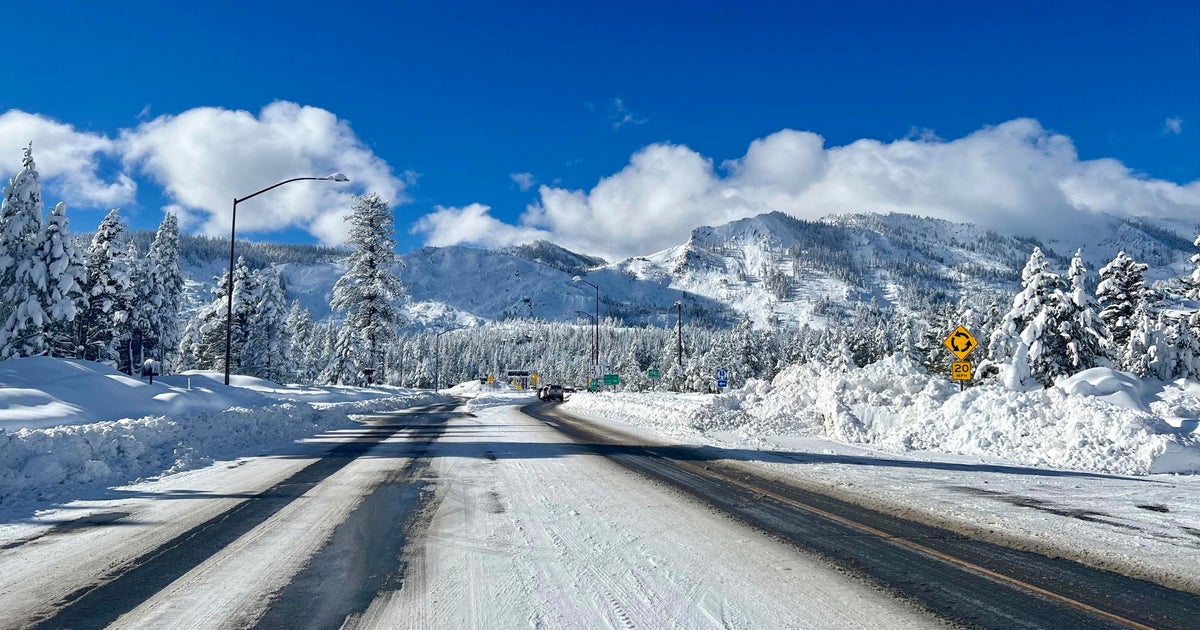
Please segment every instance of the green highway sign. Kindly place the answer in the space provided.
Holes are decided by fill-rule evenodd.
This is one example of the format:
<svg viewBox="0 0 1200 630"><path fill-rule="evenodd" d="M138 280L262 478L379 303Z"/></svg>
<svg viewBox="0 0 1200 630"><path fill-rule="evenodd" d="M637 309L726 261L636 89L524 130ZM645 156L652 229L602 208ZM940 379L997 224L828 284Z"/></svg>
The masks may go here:
<svg viewBox="0 0 1200 630"><path fill-rule="evenodd" d="M661 376L660 371L656 368L649 368L648 371L648 378L654 380L658 380Z"/></svg>
<svg viewBox="0 0 1200 630"><path fill-rule="evenodd" d="M620 379L618 374L605 374L603 378L604 385L620 385Z"/></svg>

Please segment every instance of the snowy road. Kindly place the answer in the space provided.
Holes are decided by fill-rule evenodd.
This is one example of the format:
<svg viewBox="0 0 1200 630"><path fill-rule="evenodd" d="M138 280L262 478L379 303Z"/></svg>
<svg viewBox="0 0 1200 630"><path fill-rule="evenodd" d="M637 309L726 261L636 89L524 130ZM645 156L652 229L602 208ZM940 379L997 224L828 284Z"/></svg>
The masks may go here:
<svg viewBox="0 0 1200 630"><path fill-rule="evenodd" d="M1062 599L1091 601L1120 616L1143 597L1161 598L1152 586L1115 579L1117 587L1066 563L1045 560L1026 574L982 576L962 562L1008 571L977 544L924 529L890 533L898 524L864 512L827 519L790 488L743 475L689 449L662 450L588 432L568 417L535 419L510 405L464 411L452 406L373 416L359 430L331 433L280 456L245 459L117 490L103 500L73 504L40 529L0 538L0 627L130 627L597 628L946 627L938 615L991 627L1128 626ZM1172 595L1170 611L1143 601L1152 626L1183 626L1195 617L1180 618L1197 599ZM1004 577L1065 592L1057 598L1006 582ZM529 413L551 412L552 406L534 406ZM827 501L820 511L841 509Z"/></svg>

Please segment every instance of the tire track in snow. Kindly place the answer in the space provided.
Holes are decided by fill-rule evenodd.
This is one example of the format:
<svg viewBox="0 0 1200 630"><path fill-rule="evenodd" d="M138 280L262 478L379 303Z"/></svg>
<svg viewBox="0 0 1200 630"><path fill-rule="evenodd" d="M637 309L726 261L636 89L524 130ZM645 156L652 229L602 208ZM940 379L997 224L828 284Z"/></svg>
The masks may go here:
<svg viewBox="0 0 1200 630"><path fill-rule="evenodd" d="M634 471L669 484L801 548L813 551L902 597L955 622L994 628L1113 627L1189 628L1200 615L1200 597L1065 560L1009 549L882 513L752 473L748 467L718 464L710 452L686 447L640 443L638 439L615 430L599 428L541 403L524 407L521 411L544 422L550 416L560 423L559 431Z"/></svg>
<svg viewBox="0 0 1200 630"><path fill-rule="evenodd" d="M130 562L99 577L95 583L71 593L57 603L53 612L33 621L31 628L104 628L250 531L256 528L320 483L408 426L401 423L381 423L364 429L358 437L329 450L324 456L280 482L181 534ZM445 404L429 409L449 409Z"/></svg>

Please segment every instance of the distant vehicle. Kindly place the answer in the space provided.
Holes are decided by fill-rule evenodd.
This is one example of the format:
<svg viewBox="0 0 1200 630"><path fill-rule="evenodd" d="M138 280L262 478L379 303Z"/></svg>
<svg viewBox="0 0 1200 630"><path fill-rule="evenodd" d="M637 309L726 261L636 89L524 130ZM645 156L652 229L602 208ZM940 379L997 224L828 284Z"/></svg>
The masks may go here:
<svg viewBox="0 0 1200 630"><path fill-rule="evenodd" d="M543 400L551 400L564 401L564 388L560 385L555 384L548 387Z"/></svg>
<svg viewBox="0 0 1200 630"><path fill-rule="evenodd" d="M550 386L542 386L537 389L537 397L542 400L545 400L546 396L546 393Z"/></svg>

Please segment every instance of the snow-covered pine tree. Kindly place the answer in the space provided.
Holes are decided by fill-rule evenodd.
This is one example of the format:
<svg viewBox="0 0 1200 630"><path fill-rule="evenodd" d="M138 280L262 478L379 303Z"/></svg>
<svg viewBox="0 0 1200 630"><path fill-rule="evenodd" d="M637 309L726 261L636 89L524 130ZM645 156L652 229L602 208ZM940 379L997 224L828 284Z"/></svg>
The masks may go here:
<svg viewBox="0 0 1200 630"><path fill-rule="evenodd" d="M229 282L229 275L227 271L218 277L215 285L211 292L212 300L195 314L185 327L179 343L180 367L186 369L224 370L226 337L225 330L227 319L227 301Z"/></svg>
<svg viewBox="0 0 1200 630"><path fill-rule="evenodd" d="M154 303L156 290L153 286L150 261L140 258L135 243L129 241L125 253L125 260L129 270L131 302L119 359L119 369L129 374L140 374L141 366L147 357L147 346L153 346L152 333L152 322L157 310Z"/></svg>
<svg viewBox="0 0 1200 630"><path fill-rule="evenodd" d="M312 368L313 322L309 311L301 307L298 301L293 301L285 322L283 338L284 348L283 353L288 359L286 366L287 381L305 384L312 384L316 372Z"/></svg>
<svg viewBox="0 0 1200 630"><path fill-rule="evenodd" d="M1160 317L1153 316L1140 307L1129 319L1135 323L1129 334L1122 359L1124 369L1144 378L1156 378L1162 380L1170 380L1173 369L1173 352L1168 342L1164 323Z"/></svg>
<svg viewBox="0 0 1200 630"><path fill-rule="evenodd" d="M957 325L955 317L949 313L949 309L942 308L926 315L928 321L917 342L917 346L922 364L930 374L941 374L948 375L950 371L950 364L958 359L943 344L944 339L953 331Z"/></svg>
<svg viewBox="0 0 1200 630"><path fill-rule="evenodd" d="M0 206L0 307L0 321L4 326L0 333L0 358L38 355L46 352L44 329L49 320L42 308L48 300L46 270L43 261L37 256L43 208L39 174L33 161L31 143L24 150L22 169L10 181L4 192L3 202Z"/></svg>
<svg viewBox="0 0 1200 630"><path fill-rule="evenodd" d="M253 319L248 322L245 347L242 353L242 373L278 382L287 380L285 346L286 301L279 277L274 269L268 268L255 273L256 301Z"/></svg>
<svg viewBox="0 0 1200 630"><path fill-rule="evenodd" d="M1112 340L1115 356L1121 356L1128 344L1132 329L1142 324L1133 317L1139 309L1145 311L1147 299L1144 274L1148 267L1145 263L1139 263L1121 251L1110 263L1102 268L1100 272L1101 281L1097 288L1096 297L1101 310L1099 314L1100 319L1104 321ZM1129 368L1123 365L1123 369Z"/></svg>
<svg viewBox="0 0 1200 630"><path fill-rule="evenodd" d="M349 383L354 382L355 371L352 367L352 355L355 348L352 336L344 325L339 328L331 322L325 328L325 337L321 355L322 363L322 368L318 378L318 382L330 384ZM432 386L432 380L425 386ZM429 374L432 374L431 368Z"/></svg>
<svg viewBox="0 0 1200 630"><path fill-rule="evenodd" d="M992 335L988 345L992 360L1009 365L1004 381L1010 388L1023 389L1032 386L1030 378L1044 386L1052 385L1054 378L1071 373L1066 339L1062 334L1064 320L1068 318L1068 298L1062 293L1065 286L1059 276L1051 271L1040 247L1035 247L1022 272L1022 289L1014 298L1012 307L1003 318L1002 324Z"/></svg>
<svg viewBox="0 0 1200 630"><path fill-rule="evenodd" d="M1170 351L1170 378L1185 378L1195 381L1200 381L1200 339L1197 338L1186 319L1182 318L1167 323L1164 333L1166 344Z"/></svg>
<svg viewBox="0 0 1200 630"><path fill-rule="evenodd" d="M369 193L358 198L348 218L351 226L348 243L354 250L349 259L350 269L335 284L330 305L333 310L345 313L338 354L350 361L350 365L341 366L342 370L351 369L356 371L366 367L375 368L378 381L386 381L386 375L377 371L383 369L381 353L384 342L395 338L397 327L403 323L397 304L405 297L403 287L393 271L400 261L395 252L394 219L388 203L375 193Z"/></svg>
<svg viewBox="0 0 1200 630"><path fill-rule="evenodd" d="M119 209L112 209L100 224L93 238L86 258L84 292L88 299L88 307L80 314L79 323L80 344L83 350L81 358L115 364L118 358L117 350L123 337L126 333L132 299L130 271L123 245L119 240L125 228L120 219Z"/></svg>
<svg viewBox="0 0 1200 630"><path fill-rule="evenodd" d="M1111 344L1106 326L1097 313L1097 304L1086 287L1087 269L1083 261L1081 250L1077 250L1071 261L1067 276L1069 287L1068 317L1064 322L1062 333L1068 337L1067 350L1073 372L1108 364L1108 350Z"/></svg>
<svg viewBox="0 0 1200 630"><path fill-rule="evenodd" d="M150 295L153 310L147 344L150 354L163 362L166 370L172 366L174 355L180 341L181 332L179 314L183 298L184 281L179 266L179 230L177 217L172 213L166 213L147 252L147 260L150 265L150 277L153 290Z"/></svg>
<svg viewBox="0 0 1200 630"><path fill-rule="evenodd" d="M1190 261L1193 267L1190 273L1181 278L1184 289L1184 296L1192 300L1200 301L1200 251L1190 256ZM1198 234L1193 244L1197 249L1200 249L1200 234Z"/></svg>
<svg viewBox="0 0 1200 630"><path fill-rule="evenodd" d="M231 371L239 371L245 363L244 351L247 345L249 334L257 315L258 291L258 277L250 270L247 262L243 256L239 256L235 265L234 274L232 309L232 333L230 343L230 355ZM226 304L226 315L229 308Z"/></svg>
<svg viewBox="0 0 1200 630"><path fill-rule="evenodd" d="M75 319L87 306L87 300L82 290L86 277L83 258L70 235L65 203L60 202L53 208L43 229L40 241L38 257L47 271L46 298L43 308L50 321L46 325L47 350L50 355L71 358L80 356L80 349L76 342Z"/></svg>

